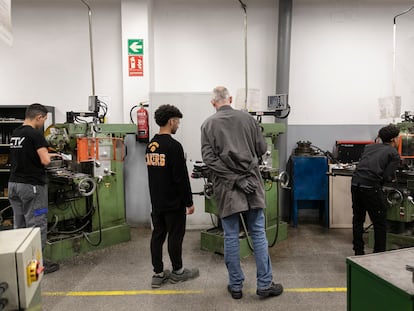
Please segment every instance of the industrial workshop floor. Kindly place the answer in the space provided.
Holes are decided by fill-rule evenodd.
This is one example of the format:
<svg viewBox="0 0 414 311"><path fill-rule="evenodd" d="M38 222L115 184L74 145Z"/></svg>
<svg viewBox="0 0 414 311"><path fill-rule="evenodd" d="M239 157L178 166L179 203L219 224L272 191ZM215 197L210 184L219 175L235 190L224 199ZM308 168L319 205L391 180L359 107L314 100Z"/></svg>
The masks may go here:
<svg viewBox="0 0 414 311"><path fill-rule="evenodd" d="M227 291L227 273L223 260L223 256L200 250L200 231L187 231L184 242L184 265L188 267L198 267L201 275L197 279L177 284L167 283L158 290L152 290L150 285L152 273L149 248L150 228L131 228L132 238L130 242L82 255L62 262L60 270L45 276L42 282L42 303L44 311L57 311L80 310L94 311L109 310L123 311L136 310L227 310L291 310L322 311L346 310L346 257L353 255L351 229L326 229L316 224L299 224L297 228L288 227L288 239L280 242L270 249L275 281L283 284L285 291L281 296L265 299L259 298L255 293L255 267L253 255L241 261L245 273L244 296L239 300L233 300ZM165 253L166 268L170 268L169 260Z"/></svg>

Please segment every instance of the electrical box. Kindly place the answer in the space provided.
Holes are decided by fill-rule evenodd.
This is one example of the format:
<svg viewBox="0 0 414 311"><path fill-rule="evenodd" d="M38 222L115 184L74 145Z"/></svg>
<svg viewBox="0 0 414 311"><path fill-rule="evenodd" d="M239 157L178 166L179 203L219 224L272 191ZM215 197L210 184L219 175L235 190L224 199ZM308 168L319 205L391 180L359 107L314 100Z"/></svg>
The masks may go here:
<svg viewBox="0 0 414 311"><path fill-rule="evenodd" d="M288 95L286 94L277 94L279 95L268 96L268 110L273 111L277 111L286 110L288 106Z"/></svg>
<svg viewBox="0 0 414 311"><path fill-rule="evenodd" d="M25 228L23 229L5 230L0 232L0 284L7 284L3 293L0 298L3 302L3 311L14 310L41 310L41 297L40 284L43 274L43 268L41 241L40 232L40 228Z"/></svg>

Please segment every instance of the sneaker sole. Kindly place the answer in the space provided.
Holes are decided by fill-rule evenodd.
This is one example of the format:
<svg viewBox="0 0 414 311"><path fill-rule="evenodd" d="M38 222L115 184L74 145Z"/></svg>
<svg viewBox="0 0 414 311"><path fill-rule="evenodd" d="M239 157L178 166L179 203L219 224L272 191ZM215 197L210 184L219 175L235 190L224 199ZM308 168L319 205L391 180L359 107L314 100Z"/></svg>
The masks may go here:
<svg viewBox="0 0 414 311"><path fill-rule="evenodd" d="M196 273L198 274L192 276L185 279L174 280L170 275L170 283L175 284L183 282L197 278L199 275L199 273Z"/></svg>
<svg viewBox="0 0 414 311"><path fill-rule="evenodd" d="M228 292L230 293L232 298L235 299L240 299L244 296L243 295L242 291L233 291L229 288L231 287L227 287Z"/></svg>
<svg viewBox="0 0 414 311"><path fill-rule="evenodd" d="M256 292L257 295L261 297L276 297L282 294L283 292L282 290L281 292L275 293L268 293L260 292Z"/></svg>
<svg viewBox="0 0 414 311"><path fill-rule="evenodd" d="M170 275L170 271L168 270L166 270L163 272L167 274L165 278L164 278L160 284L151 284L151 287L154 288L160 288L162 284L166 283L169 279Z"/></svg>
<svg viewBox="0 0 414 311"><path fill-rule="evenodd" d="M173 284L175 284L187 281L191 279L192 278L188 278L186 279L178 280L174 280L170 279L170 283Z"/></svg>
<svg viewBox="0 0 414 311"><path fill-rule="evenodd" d="M167 278L163 280L161 284L151 284L151 287L154 288L160 288L162 284L166 283L168 280L168 278Z"/></svg>

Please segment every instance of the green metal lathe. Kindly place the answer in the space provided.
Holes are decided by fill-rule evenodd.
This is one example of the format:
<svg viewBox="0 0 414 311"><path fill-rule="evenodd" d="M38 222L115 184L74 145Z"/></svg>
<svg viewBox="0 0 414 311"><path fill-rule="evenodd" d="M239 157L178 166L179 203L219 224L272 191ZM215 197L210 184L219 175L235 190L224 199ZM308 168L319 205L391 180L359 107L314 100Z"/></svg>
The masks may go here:
<svg viewBox="0 0 414 311"><path fill-rule="evenodd" d="M124 193L124 181L123 170L125 153L123 140L126 134L135 134L136 126L132 124L85 124L66 123L54 125L46 131L46 138L53 149L62 154L63 159L53 160L47 171L49 184L48 240L44 256L50 260L57 261L75 256L81 253L105 247L130 240L130 228L126 223Z"/></svg>

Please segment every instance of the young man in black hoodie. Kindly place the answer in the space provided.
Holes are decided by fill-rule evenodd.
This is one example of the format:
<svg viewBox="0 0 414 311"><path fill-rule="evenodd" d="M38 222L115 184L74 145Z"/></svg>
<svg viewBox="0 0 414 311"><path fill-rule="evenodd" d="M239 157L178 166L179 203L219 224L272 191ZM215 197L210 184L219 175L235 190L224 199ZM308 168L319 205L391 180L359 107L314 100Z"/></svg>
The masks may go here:
<svg viewBox="0 0 414 311"><path fill-rule="evenodd" d="M396 179L395 173L400 161L400 157L396 149L398 146L398 138L400 130L395 125L391 124L380 129L378 135L382 142L377 144L371 144L366 146L352 178L351 185L353 216L353 248L356 255L364 255L363 226L367 212L372 222L374 227L374 253L378 252L382 252L386 250L386 203L382 189L384 182L390 182Z"/></svg>
<svg viewBox="0 0 414 311"><path fill-rule="evenodd" d="M169 279L171 283L182 282L197 277L199 273L198 269L187 269L183 267L182 258L182 245L185 232L186 216L194 213L194 208L189 178L183 149L181 144L170 136L177 132L182 114L174 105L162 105L155 112L154 119L160 127L159 133L155 135L148 145L146 151L146 162L148 170L149 185L152 208L151 216L153 225L153 230L151 240L151 254L154 274L152 278L152 288L158 288ZM162 248L168 234L168 252L172 265L173 271L165 270L162 259Z"/></svg>

